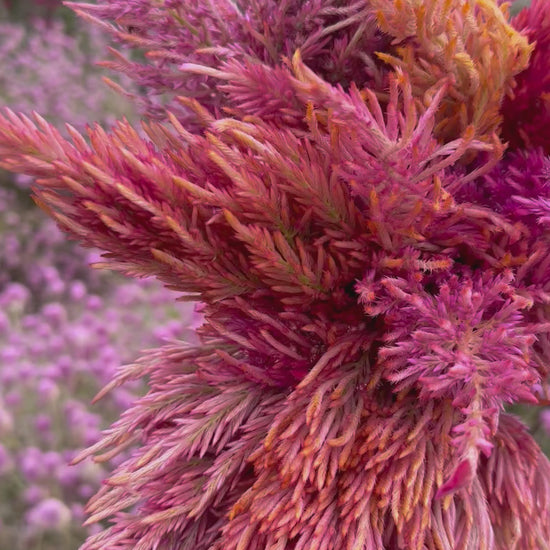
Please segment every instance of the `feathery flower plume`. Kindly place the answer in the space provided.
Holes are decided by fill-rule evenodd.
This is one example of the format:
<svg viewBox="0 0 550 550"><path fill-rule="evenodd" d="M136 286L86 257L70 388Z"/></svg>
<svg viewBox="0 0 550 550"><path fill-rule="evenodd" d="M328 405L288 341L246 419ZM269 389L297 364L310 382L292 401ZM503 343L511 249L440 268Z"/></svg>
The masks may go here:
<svg viewBox="0 0 550 550"><path fill-rule="evenodd" d="M550 139L548 128L550 121L550 61L548 55L548 51L550 47L550 12L546 0L533 0L532 4L521 11L517 16L513 18L511 24L532 42L535 46L529 66L516 79L516 86L510 91L505 99L502 109L504 119L503 124L503 138L514 148L526 147L530 148L542 146L546 154L550 154Z"/></svg>
<svg viewBox="0 0 550 550"><path fill-rule="evenodd" d="M455 138L469 125L473 125L477 137L486 141L499 126L502 120L499 110L505 94L510 92L514 82L513 77L526 68L533 47L528 44L527 38L515 30L507 20L508 4L501 6L491 0L457 1L423 0L368 0L367 4L375 11L380 28L394 38L395 53L382 52L378 54L380 58L396 67L400 67L410 75L415 96L423 98L443 76L452 75L452 86L444 100L437 118L436 136L444 140Z"/></svg>
<svg viewBox="0 0 550 550"><path fill-rule="evenodd" d="M376 83L376 88L383 88L387 79L374 52L388 48L389 40L377 27L375 18L363 0L348 3L337 0L317 0L305 4L300 0L291 0L283 3L273 0L235 2L231 0L185 1L179 0L164 2L162 6L154 0L123 0L106 4L66 3L86 19L100 24L114 35L118 42L145 52L146 63L136 61L113 49L114 60L104 62L104 66L123 73L148 90L145 97L134 97L150 115L156 118L166 118L164 103L168 101L171 110L188 128L194 126L196 113L171 101L176 94L194 98L213 114L227 107L235 107L216 87L216 81L207 74L193 75L182 73L180 66L185 63L197 63L215 69L224 61L233 60L241 64L239 77L247 79L256 101L261 103L264 95L288 96L288 89L277 87L277 73L269 74L260 65L279 66L282 56L291 57L298 47L304 59L316 72L331 82L349 86L352 81L360 86ZM249 114L255 114L252 98L246 105Z"/></svg>
<svg viewBox="0 0 550 550"><path fill-rule="evenodd" d="M109 133L96 126L88 130L88 141L69 126L70 142L37 114L31 119L6 110L0 118L0 166L36 177L35 198L73 237L106 251L102 266L137 276L155 275L184 298L204 301L205 324L199 329L201 345L168 345L121 369L104 393L128 380L146 378L150 389L105 434L103 440L80 455L105 462L133 444L138 449L120 465L89 504L90 522L110 519L110 527L87 541L82 550L182 550L426 550L542 550L550 539L550 464L520 421L502 411L508 403L536 403L550 397L547 239L544 227L536 232L512 210L483 200L483 188L504 165L493 96L483 103L476 87L442 73L419 95L418 75L427 67L420 55L403 66L380 68L388 88L383 97L362 70L331 83L320 59L304 62L302 39L281 44L245 26L246 41L236 29L233 46L221 31L223 23L271 16L295 24L289 3L249 2L223 3L217 23L210 3L173 1L160 4L144 1L80 8L99 17L118 17L159 34L165 24L182 72L180 105L188 110L189 125L173 113L143 124L144 137L122 120ZM530 48L490 0L469 7L462 0L448 1L454 29L467 29L480 82L505 85L526 61ZM350 27L349 14L376 3L313 3L310 9L337 19L331 30ZM141 31L135 43L152 47L164 38ZM440 47L439 35L425 33L426 55ZM153 88L162 80L162 67L151 65ZM201 39L185 47L174 38L190 34ZM487 58L488 47L496 48L501 72ZM466 107L466 118L452 118L453 104ZM258 53L249 47L249 34L266 49ZM182 17L185 12L197 17L194 28ZM400 28L396 1L394 16L385 18ZM358 27L371 28L368 13ZM475 154L477 164L460 163ZM515 175L510 185L524 185Z"/></svg>

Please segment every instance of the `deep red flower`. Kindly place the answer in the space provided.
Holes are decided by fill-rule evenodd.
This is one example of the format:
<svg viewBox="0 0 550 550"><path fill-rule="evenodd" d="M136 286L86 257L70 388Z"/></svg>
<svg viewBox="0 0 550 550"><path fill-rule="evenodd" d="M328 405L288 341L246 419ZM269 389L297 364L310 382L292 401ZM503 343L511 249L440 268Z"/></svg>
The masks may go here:
<svg viewBox="0 0 550 550"><path fill-rule="evenodd" d="M547 0L533 0L530 5L519 12L517 16L512 19L512 25L526 36L535 46L528 68L518 75L515 88L504 101L502 108L503 117L502 136L512 148L533 148L539 146L543 148L546 154L550 154L550 134L548 130L550 123L550 60L548 53L550 46L550 7Z"/></svg>

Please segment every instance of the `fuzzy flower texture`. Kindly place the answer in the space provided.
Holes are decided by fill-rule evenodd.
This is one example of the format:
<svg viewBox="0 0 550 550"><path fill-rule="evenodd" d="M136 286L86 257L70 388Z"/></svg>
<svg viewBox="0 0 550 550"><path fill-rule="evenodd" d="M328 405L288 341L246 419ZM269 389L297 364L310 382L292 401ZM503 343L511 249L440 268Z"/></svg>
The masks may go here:
<svg viewBox="0 0 550 550"><path fill-rule="evenodd" d="M156 276L182 297L204 302L205 323L199 330L200 346L174 342L121 369L105 392L129 380L146 378L150 389L81 457L104 461L135 446L88 505L89 523L109 519L109 528L89 538L81 550L544 550L550 548L550 464L523 424L503 409L510 403L546 404L550 398L550 146L547 130L550 119L550 1L538 0L511 21L507 5L488 0L114 0L105 4L72 4L73 9L112 32L116 40L146 53L138 58L115 52L105 65L128 74L145 93L140 100L150 115L139 132L122 120L109 132L90 126L87 139L68 126L69 141L36 114L32 119L6 110L0 120L0 166L35 177L35 199L74 238L105 251L102 266L135 276Z"/></svg>

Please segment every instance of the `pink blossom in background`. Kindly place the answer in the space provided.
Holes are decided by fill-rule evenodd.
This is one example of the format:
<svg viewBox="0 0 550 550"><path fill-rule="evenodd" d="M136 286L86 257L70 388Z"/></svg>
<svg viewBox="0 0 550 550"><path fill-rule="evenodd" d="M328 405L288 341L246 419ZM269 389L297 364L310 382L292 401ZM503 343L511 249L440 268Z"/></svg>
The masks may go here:
<svg viewBox="0 0 550 550"><path fill-rule="evenodd" d="M65 23L57 20L47 22L41 19L31 20L29 27L16 22L0 22L0 63L3 69L0 79L0 101L14 109L29 113L34 110L44 113L48 120L62 129L69 118L73 126L82 131L89 122L111 123L121 116L136 117L135 108L101 82L102 71L96 65L104 56L108 42L106 33L95 27L78 25L75 34L67 35ZM119 77L114 80L131 90L132 85L128 78Z"/></svg>

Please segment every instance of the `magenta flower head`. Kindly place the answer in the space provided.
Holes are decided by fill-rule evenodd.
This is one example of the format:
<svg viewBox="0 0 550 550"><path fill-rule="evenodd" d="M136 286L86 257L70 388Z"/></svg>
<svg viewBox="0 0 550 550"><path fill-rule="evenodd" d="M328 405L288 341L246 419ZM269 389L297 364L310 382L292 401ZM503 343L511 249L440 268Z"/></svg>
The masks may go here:
<svg viewBox="0 0 550 550"><path fill-rule="evenodd" d="M510 96L505 99L503 106L504 121L503 130L503 138L509 142L511 147L543 147L546 154L550 154L550 139L548 128L550 121L550 61L548 54L550 47L550 11L546 0L533 0L530 6L522 10L512 21L513 26L524 33L535 46L529 67L518 76L516 86Z"/></svg>
<svg viewBox="0 0 550 550"><path fill-rule="evenodd" d="M149 62L138 68L119 56L117 64L153 92L180 93L160 119L143 122L141 134L123 120L110 131L90 126L87 140L69 126L70 140L36 114L32 119L6 110L0 120L0 166L36 177L35 199L72 237L106 252L100 266L136 276L155 275L185 300L201 300L204 319L197 346L174 341L124 368L99 396L128 380L146 378L149 388L94 445L80 455L104 462L135 446L88 504L89 522L110 521L108 528L87 540L81 550L427 550L544 550L550 539L550 464L522 423L503 409L513 403L543 404L549 400L550 340L548 234L543 219L548 164L539 149L509 157L500 139L502 98L527 66L534 46L508 23L507 7L488 0L333 2L219 1L215 2L123 0L104 5L79 5L81 14L104 22L122 40L146 49ZM528 177L513 164L535 166L538 174Z"/></svg>

